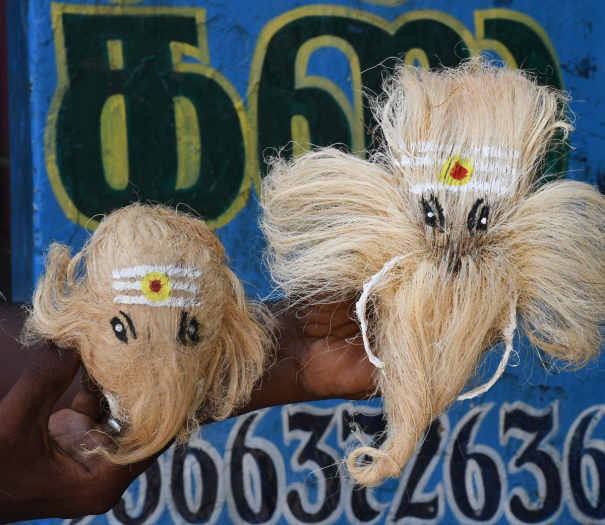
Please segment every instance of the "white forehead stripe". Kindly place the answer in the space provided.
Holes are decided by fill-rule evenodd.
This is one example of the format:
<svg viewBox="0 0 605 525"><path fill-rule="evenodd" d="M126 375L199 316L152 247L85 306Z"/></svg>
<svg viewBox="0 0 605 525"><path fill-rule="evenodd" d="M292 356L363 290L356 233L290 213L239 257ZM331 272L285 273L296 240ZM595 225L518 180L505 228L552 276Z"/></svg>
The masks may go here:
<svg viewBox="0 0 605 525"><path fill-rule="evenodd" d="M117 281L112 284L112 290L116 291L131 290L135 290L140 291L142 286L142 281ZM192 293L197 293L200 289L198 285L191 283L181 281L177 281L171 280L170 286L172 290L184 291Z"/></svg>
<svg viewBox="0 0 605 525"><path fill-rule="evenodd" d="M500 174L515 177L517 174L517 169L507 164L483 160L473 160L473 167L476 172L484 172L490 174ZM437 168L437 159L433 157L413 157L405 155L402 155L399 161L395 159L394 163L400 167L433 167Z"/></svg>
<svg viewBox="0 0 605 525"><path fill-rule="evenodd" d="M459 145L438 143L437 141L424 141L410 142L400 141L398 146L400 150L409 151L416 151L420 153L428 153L449 152L448 155L460 152L461 156L467 156L492 158L496 158L504 160L514 159L518 159L522 156L520 151L502 146L491 146L477 147L469 149L462 149Z"/></svg>
<svg viewBox="0 0 605 525"><path fill-rule="evenodd" d="M163 265L141 265L132 267L119 269L112 271L113 282L111 289L119 294L114 298L114 302L120 304L134 304L158 307L174 307L187 308L201 305L201 301L199 296L200 286L192 281L200 277L203 273L201 269L193 266Z"/></svg>
<svg viewBox="0 0 605 525"><path fill-rule="evenodd" d="M506 193L510 190L510 186L501 184L501 183L495 181L491 182L482 182L471 180L469 183L459 186L450 185L437 182L425 183L419 183L411 185L408 190L412 193L420 195L428 191L433 191L444 190L455 193L478 192L491 194L502 195Z"/></svg>
<svg viewBox="0 0 605 525"><path fill-rule="evenodd" d="M425 167L436 166L437 163L435 157L415 157L404 155L402 154L400 159L398 162L395 158L395 163L400 167L413 167L420 166Z"/></svg>
<svg viewBox="0 0 605 525"><path fill-rule="evenodd" d="M203 273L201 269L190 266L164 265L157 266L145 265L142 265L133 267L120 269L112 271L112 275L113 279L120 279L127 278L142 277L149 273L154 272L164 273L170 277L182 277L190 279L194 279L200 277Z"/></svg>
<svg viewBox="0 0 605 525"><path fill-rule="evenodd" d="M192 298L182 297L173 297L161 302L157 302L149 300L143 296L118 295L114 300L114 303L123 304L134 304L145 305L154 307L175 306L173 307L188 308L201 305L201 301Z"/></svg>
<svg viewBox="0 0 605 525"><path fill-rule="evenodd" d="M439 163L443 161L443 157L457 155L463 158L468 158L472 159L473 168L475 172L481 172L489 174L517 177L517 168L513 164L518 164L518 160L521 156L521 152L510 148L489 146L469 148L463 148L459 145L449 144L444 144L434 141L405 142L400 140L399 144L400 158L394 159L394 163L401 168L406 167L418 167L439 168Z"/></svg>

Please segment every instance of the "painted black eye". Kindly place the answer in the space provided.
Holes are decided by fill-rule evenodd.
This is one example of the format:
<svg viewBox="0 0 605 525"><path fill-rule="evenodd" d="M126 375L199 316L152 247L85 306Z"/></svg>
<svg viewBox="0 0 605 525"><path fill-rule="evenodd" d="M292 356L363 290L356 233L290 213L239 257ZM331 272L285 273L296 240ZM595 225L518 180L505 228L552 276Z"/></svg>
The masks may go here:
<svg viewBox="0 0 605 525"><path fill-rule="evenodd" d="M125 343L128 343L128 338L127 331L126 327L124 323L120 318L116 316L110 322L113 328L114 333L119 340ZM120 310L119 312L126 320L128 327L133 338L137 340L137 336L135 328L131 318L124 312Z"/></svg>
<svg viewBox="0 0 605 525"><path fill-rule="evenodd" d="M440 227L442 230L444 226L444 217L443 210L438 200L435 196L431 195L427 201L423 196L421 202L424 215L424 220L426 224L433 228Z"/></svg>
<svg viewBox="0 0 605 525"><path fill-rule="evenodd" d="M470 232L474 230L479 231L483 231L487 230L489 219L489 206L484 203L484 199L477 199L470 211L467 220L467 227Z"/></svg>
<svg viewBox="0 0 605 525"><path fill-rule="evenodd" d="M123 322L118 317L114 317L110 322L113 328L114 333L119 340L127 344L128 342L127 330Z"/></svg>
<svg viewBox="0 0 605 525"><path fill-rule="evenodd" d="M180 344L187 345L194 344L199 341L199 324L196 318L193 315L190 319L186 311L181 311L181 317L179 331L177 338Z"/></svg>

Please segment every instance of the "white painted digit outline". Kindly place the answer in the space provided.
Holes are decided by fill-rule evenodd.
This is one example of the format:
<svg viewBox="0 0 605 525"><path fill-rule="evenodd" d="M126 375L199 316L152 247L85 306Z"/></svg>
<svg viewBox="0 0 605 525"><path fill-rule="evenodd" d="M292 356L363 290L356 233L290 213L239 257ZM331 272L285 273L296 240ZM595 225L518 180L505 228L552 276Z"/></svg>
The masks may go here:
<svg viewBox="0 0 605 525"><path fill-rule="evenodd" d="M445 450L448 442L450 427L449 419L446 414L442 414L433 424L439 424L442 428L439 447L429 464L422 474L412 494L409 495L410 502L419 503L427 502L436 497L438 502L437 516L432 520L428 520L411 517L407 517L402 521L394 521L395 514L401 500L404 496L403 492L407 489L408 481L415 464L422 445L422 443L418 443L415 453L411 461L406 465L399 483L397 491L394 496L390 507L389 516L386 522L391 523L410 525L434 525L442 521L446 506L445 494L443 480L439 480L434 489L428 493L424 491L431 478L440 460L448 461Z"/></svg>
<svg viewBox="0 0 605 525"><path fill-rule="evenodd" d="M277 502L275 512L271 519L263 523L263 525L275 525L282 517L285 500L286 475L284 463L280 450L270 441L264 438L255 436L255 432L260 423L272 409L265 409L256 412L257 416L250 426L246 436L246 443L248 447L261 449L270 456L274 464L276 472L278 492L275 496ZM223 475L225 491L225 499L231 523L246 523L238 513L235 502L231 485L230 468L233 447L240 428L250 414L238 418L230 433L225 446ZM244 476L243 480L245 493L252 493L250 476ZM259 468L255 463L254 467ZM246 502L251 505L251 501Z"/></svg>
<svg viewBox="0 0 605 525"><path fill-rule="evenodd" d="M505 448L512 437L519 440L523 443L508 462L508 473L513 475L526 470L532 474L536 481L538 492L538 499L544 500L546 496L546 480L543 472L535 463L527 462L519 467L515 465L516 460L526 451L535 437L531 434L518 428L512 428L504 432L504 420L506 414L515 410L520 410L534 417L541 417L552 411L553 427L536 448L544 452L550 456L557 467L560 474L562 464L561 457L557 449L549 442L552 437L556 435L559 429L559 403L556 399L552 404L543 409L538 409L519 400L513 403L503 403L500 409L500 419L499 428L500 444ZM509 494L505 504L505 511L508 522L517 525L524 525L525 523L516 518L510 508L510 502L513 496L517 495L527 509L536 510L540 507L536 502L532 501L528 492L523 486L514 486ZM552 523L556 522L563 508L562 501L558 509L545 523ZM561 475L561 490L564 491L563 477Z"/></svg>
<svg viewBox="0 0 605 525"><path fill-rule="evenodd" d="M468 453L476 452L487 456L493 461L497 468L501 486L500 503L498 509L490 521L481 521L481 525L492 525L500 520L503 512L503 501L508 491L507 489L508 485L505 467L500 455L492 448L486 445L480 444L475 444L476 435L489 411L493 408L494 404L490 402L478 406L467 412L457 424L451 434L446 454L442 457L444 458L443 473L447 501L458 522L464 524L475 525L480 522L471 519L461 512L457 505L452 488L450 466L454 446L458 446L457 442L457 438L461 430L467 423L471 419L479 412L479 416L471 432L468 443ZM480 492L477 496L484 501L493 496L490 494L486 494L483 483L478 487Z"/></svg>
<svg viewBox="0 0 605 525"><path fill-rule="evenodd" d="M188 446L202 450L209 455L217 470L218 481L217 496L214 507L209 520L204 524L211 525L217 523L223 509L225 497L224 482L224 467L221 455L209 442L201 438L202 430L189 440ZM187 458L183 471L185 496L190 511L195 513L199 506L205 488L202 483L201 474L197 469L193 469L187 462L190 458ZM176 451L175 446L171 446L164 456L169 467L170 474L162 479L165 496L166 504L174 525L190 525L179 512L172 496L172 467L175 455L183 453L182 450ZM190 487L186 485L190 483L189 478L194 477L193 483ZM191 492L195 492L192 502Z"/></svg>
<svg viewBox="0 0 605 525"><path fill-rule="evenodd" d="M310 440L310 433L299 429L290 430L288 416L300 412L316 416L328 416L332 418L328 426L318 441L316 448L323 451L334 459L334 465L343 457L325 442L336 426L336 407L326 408L317 407L312 405L305 404L303 405L287 405L282 408L282 426L285 446L290 446L293 440L300 441L297 447L290 457L290 466L293 472L304 472L313 473L317 479L316 485L319 496L316 502L311 503L305 484L295 483L286 487L285 495L292 490L296 491L299 495L304 512L312 514L318 512L330 496L326 490L326 480L318 464L308 459L301 466L298 462L301 452ZM327 519L313 523L317 525L329 525L339 519L342 513L345 494L341 494L338 506ZM287 503L284 502L283 511L288 523L296 523L300 522L292 514ZM346 482L339 470L341 489Z"/></svg>
<svg viewBox="0 0 605 525"><path fill-rule="evenodd" d="M574 498L569 477L569 467L571 443L574 435L581 421L588 415L592 413L594 414L586 430L583 447L596 449L605 454L605 440L599 439L594 439L592 436L595 430L605 415L605 404L601 404L592 406L584 410L576 417L567 434L564 447L562 480L564 497L566 499L569 510L572 515L578 523L589 524L603 523L605 520L595 520L585 515L577 505ZM588 480L582 475L582 490L585 494L589 494L592 489L587 485Z"/></svg>

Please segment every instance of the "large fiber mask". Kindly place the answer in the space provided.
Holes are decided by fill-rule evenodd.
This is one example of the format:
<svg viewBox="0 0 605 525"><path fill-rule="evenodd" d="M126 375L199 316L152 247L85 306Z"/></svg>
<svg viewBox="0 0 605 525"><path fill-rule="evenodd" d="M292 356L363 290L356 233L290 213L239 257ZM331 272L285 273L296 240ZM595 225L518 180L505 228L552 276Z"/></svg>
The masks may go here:
<svg viewBox="0 0 605 525"><path fill-rule="evenodd" d="M383 397L388 432L380 447L359 447L348 456L348 468L357 482L369 486L400 474L427 425L457 399L478 396L493 384L505 368L518 322L533 345L564 364L579 366L596 355L603 338L599 326L605 319L605 200L594 187L568 180L539 185L547 154L572 129L566 117L566 97L551 88L540 86L521 71L495 67L479 58L455 68L436 71L400 65L385 83L385 95L372 105L385 144L368 162L331 148L309 152L290 161L276 160L264 182L262 227L268 242L268 261L274 278L294 303L357 299L356 312L369 358L376 367L376 381ZM502 341L503 357L496 374L474 390L460 395L477 372L483 352Z"/></svg>
<svg viewBox="0 0 605 525"><path fill-rule="evenodd" d="M66 246L56 244L51 247L46 260L46 273L39 282L24 333L26 340L49 339L60 347L76 349L81 355L84 366L106 396L112 417L121 428L112 447L101 447L95 450L115 463L124 464L144 459L159 450L173 437L183 443L205 418L223 419L248 400L254 383L262 373L269 337L260 324L266 325L266 315L260 305L247 303L241 284L225 263L225 252L218 238L203 221L164 207L133 204L106 217L84 248L72 259Z"/></svg>

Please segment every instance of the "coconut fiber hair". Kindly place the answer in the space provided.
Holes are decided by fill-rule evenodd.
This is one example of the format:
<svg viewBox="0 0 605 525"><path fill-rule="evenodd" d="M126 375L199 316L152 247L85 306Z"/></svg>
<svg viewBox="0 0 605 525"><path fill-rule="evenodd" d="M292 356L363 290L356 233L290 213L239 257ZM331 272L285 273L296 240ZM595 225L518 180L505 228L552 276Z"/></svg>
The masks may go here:
<svg viewBox="0 0 605 525"><path fill-rule="evenodd" d="M566 97L555 89L538 85L532 77L522 71L496 67L478 57L454 69L431 70L400 65L385 83L385 94L372 104L384 141L381 151L366 161L330 148L309 152L290 161L275 159L264 182L262 227L268 242L268 260L274 279L294 303L357 299L357 314L369 359L377 366L376 381L383 397L388 432L379 448L363 446L348 454L348 468L358 484L373 485L400 474L427 425L458 398L468 398L483 393L501 374L510 353L517 319L533 346L568 365L579 366L596 355L602 341L600 326L605 320L605 198L594 188L581 182L563 181L540 184L547 154L565 139L570 128ZM484 386L459 396L476 374L482 353L501 341L506 349L497 373Z"/></svg>
<svg viewBox="0 0 605 525"><path fill-rule="evenodd" d="M119 465L150 457L174 437L181 443L207 418L223 419L249 400L253 384L261 376L270 339L263 326L267 326L267 316L262 306L247 302L240 282L226 264L224 249L214 232L201 220L165 207L134 204L108 215L81 251L72 260L68 246L52 244L46 260L46 272L39 282L24 333L27 342L48 338L60 347L75 349L80 353L85 367L107 399L111 414L121 427L112 446L94 450Z"/></svg>

